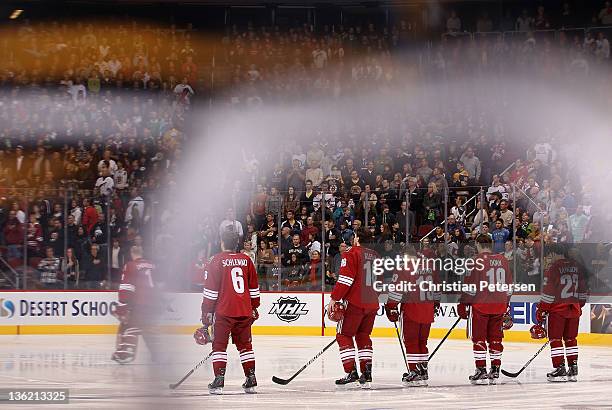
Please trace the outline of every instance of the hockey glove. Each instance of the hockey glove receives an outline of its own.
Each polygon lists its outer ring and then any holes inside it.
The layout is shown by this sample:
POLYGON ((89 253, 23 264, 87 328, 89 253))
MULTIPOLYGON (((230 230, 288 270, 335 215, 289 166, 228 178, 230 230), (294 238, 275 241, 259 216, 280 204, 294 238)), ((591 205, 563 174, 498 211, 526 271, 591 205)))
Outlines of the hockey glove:
POLYGON ((252 312, 252 323, 259 319, 259 314, 257 310, 258 309, 253 309, 252 312))
POLYGON ((541 324, 542 323, 544 323, 549 312, 547 311, 541 303, 540 302, 537 306, 536 311, 536 315, 535 317, 537 322, 541 324))
POLYGON ((212 326, 214 318, 214 314, 212 313, 203 313, 201 320, 202 323, 205 327, 212 326))
POLYGON ((387 317, 389 321, 393 322, 397 322, 399 318, 399 311, 397 305, 385 305, 385 312, 387 317))
POLYGON ((214 340, 213 339, 212 335, 210 334, 208 326, 203 326, 195 331, 193 336, 197 344, 202 345, 207 345, 205 344, 210 343, 214 340))
POLYGON ((345 307, 343 303, 338 301, 332 301, 327 305, 327 315, 329 319, 334 322, 339 322, 343 319, 345 311, 345 307))
POLYGON ((463 303, 459 303, 457 308, 457 312, 458 316, 462 319, 468 319, 469 313, 469 305, 463 303))
POLYGON ((509 309, 504 313, 503 317, 502 328, 504 330, 509 330, 513 325, 513 320, 511 315, 509 309))
POLYGON ((436 300, 434 303, 434 317, 436 317, 440 315, 440 307, 441 307, 440 303, 441 302, 436 300))

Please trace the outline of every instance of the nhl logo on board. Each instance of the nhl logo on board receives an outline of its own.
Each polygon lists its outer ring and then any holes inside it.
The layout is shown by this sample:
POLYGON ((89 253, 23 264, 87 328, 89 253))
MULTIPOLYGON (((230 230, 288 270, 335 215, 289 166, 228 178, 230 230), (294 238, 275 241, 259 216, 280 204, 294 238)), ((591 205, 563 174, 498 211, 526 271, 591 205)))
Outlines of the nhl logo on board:
POLYGON ((281 320, 287 322, 292 322, 298 319, 300 316, 308 314, 309 310, 305 309, 306 303, 300 302, 297 297, 281 297, 275 302, 274 302, 269 314, 274 314, 281 320))

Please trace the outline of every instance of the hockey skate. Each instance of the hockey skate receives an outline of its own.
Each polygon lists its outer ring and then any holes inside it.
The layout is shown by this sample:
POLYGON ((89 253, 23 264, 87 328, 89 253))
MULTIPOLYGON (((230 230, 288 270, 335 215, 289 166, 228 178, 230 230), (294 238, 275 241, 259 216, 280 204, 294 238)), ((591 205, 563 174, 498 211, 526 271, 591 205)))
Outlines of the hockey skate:
POLYGON ((370 389, 372 380, 371 363, 369 363, 365 365, 365 369, 359 379, 359 384, 362 389, 370 389))
POLYGON ((254 369, 251 369, 245 381, 242 385, 243 389, 244 389, 245 393, 252 394, 256 393, 257 379, 256 381, 255 373, 254 369))
POLYGON ((577 362, 572 362, 574 363, 568 364, 567 378, 569 382, 575 382, 577 381, 578 371, 578 367, 577 362))
POLYGON ((212 382, 208 385, 210 395, 211 394, 218 395, 222 394, 224 385, 224 379, 225 369, 220 369, 219 373, 212 382))
POLYGON ((472 385, 482 385, 489 384, 489 376, 485 367, 477 367, 475 371, 474 375, 469 376, 469 379, 472 385))
POLYGON ((421 378, 421 386, 427 386, 428 384, 428 363, 426 362, 422 362, 418 364, 417 365, 417 371, 419 374, 421 378))
POLYGON ((358 371, 354 369, 349 373, 346 374, 345 377, 339 379, 335 381, 336 387, 338 388, 342 388, 347 387, 352 383, 359 381, 360 378, 357 372, 358 371))
POLYGON ((408 373, 404 373, 403 377, 402 378, 402 383, 404 387, 417 387, 421 386, 423 381, 421 375, 416 371, 412 371, 412 370, 408 373))
POLYGON ((111 359, 112 360, 122 365, 127 364, 131 362, 135 359, 135 355, 128 351, 117 351, 112 354, 111 359))
POLYGON ((559 367, 555 368, 552 372, 548 373, 547 372, 547 377, 548 381, 553 382, 564 382, 568 381, 568 374, 567 372, 564 364, 561 364, 559 367))
POLYGON ((499 378, 500 370, 500 366, 498 366, 492 365, 488 375, 489 379, 489 384, 493 385, 496 384, 499 378))

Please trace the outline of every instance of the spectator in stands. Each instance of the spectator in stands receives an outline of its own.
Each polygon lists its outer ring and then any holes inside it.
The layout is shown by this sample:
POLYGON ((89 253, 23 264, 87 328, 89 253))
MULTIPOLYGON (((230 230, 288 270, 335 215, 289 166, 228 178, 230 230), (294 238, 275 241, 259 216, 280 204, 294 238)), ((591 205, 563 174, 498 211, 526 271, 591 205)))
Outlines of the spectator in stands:
POLYGON ((120 281, 121 276, 121 272, 125 264, 125 255, 121 246, 118 238, 113 238, 112 243, 111 254, 110 252, 111 260, 111 279, 114 283, 120 281))
POLYGON ((584 213, 583 207, 579 205, 576 209, 575 213, 569 217, 569 226, 572 239, 574 243, 580 243, 585 239, 585 235, 586 229, 589 219, 584 213))
POLYGON ((24 241, 23 224, 18 220, 16 211, 13 208, 9 213, 8 217, 3 230, 4 239, 7 247, 7 256, 8 260, 21 258, 22 254, 22 249, 24 241))
POLYGON ((461 20, 457 15, 456 11, 452 10, 450 15, 448 19, 447 18, 446 26, 447 32, 451 33, 455 33, 461 31, 461 20))
POLYGON ((512 210, 510 210, 508 205, 508 201, 504 199, 500 201, 499 213, 499 217, 502 219, 504 227, 507 228, 511 226, 513 222, 514 218, 514 214, 512 210))
POLYGON ((253 219, 256 226, 261 226, 265 219, 267 195, 265 186, 261 184, 257 184, 256 193, 255 193, 251 202, 250 214, 253 219))
POLYGON ((500 218, 495 221, 495 229, 491 232, 491 236, 493 241, 493 253, 505 253, 505 245, 510 237, 510 231, 504 227, 504 222, 502 218, 500 218))
POLYGON ((532 30, 534 26, 534 21, 533 17, 530 16, 527 10, 528 9, 523 9, 521 15, 517 18, 515 28, 516 31, 524 32, 528 32, 532 30))
POLYGON ((469 182, 471 185, 475 185, 479 182, 481 174, 481 163, 479 158, 474 155, 474 151, 472 147, 468 147, 465 152, 460 158, 460 160, 468 174, 469 182))
POLYGON ((86 279, 88 283, 87 286, 91 289, 97 289, 103 287, 107 277, 107 266, 104 254, 100 252, 100 247, 96 244, 92 244, 88 253, 85 257, 85 262, 84 264, 86 272, 86 279))
POLYGON ((131 197, 127 205, 125 213, 124 220, 127 226, 133 225, 137 227, 141 226, 142 221, 144 217, 145 211, 145 202, 138 189, 139 188, 135 187, 131 189, 130 196, 131 197))
POLYGON ((284 261, 287 266, 292 260, 292 255, 296 255, 297 259, 297 263, 302 264, 306 263, 309 258, 308 253, 305 247, 301 245, 301 240, 299 234, 294 234, 292 237, 292 241, 290 247, 284 249, 284 261))
POLYGON ((271 191, 266 200, 265 210, 266 214, 272 214, 276 216, 280 215, 282 206, 282 197, 278 191, 277 186, 272 186, 271 191))
POLYGON ((441 213, 440 210, 441 202, 441 198, 435 183, 428 183, 428 189, 423 198, 422 205, 425 215, 424 219, 430 223, 435 224, 440 218, 441 213))
MULTIPOLYGON (((305 179, 305 175, 301 168, 299 159, 293 159, 292 164, 292 169, 287 172, 286 179, 286 183, 288 187, 293 187, 300 190, 304 187, 305 179)), ((312 181, 309 182, 312 184, 312 181)))
POLYGON ((292 211, 297 212, 300 205, 300 201, 298 195, 297 195, 293 186, 288 186, 288 190, 283 202, 283 207, 282 214, 286 215, 287 211, 291 210, 292 211))
POLYGON ((48 246, 45 250, 45 257, 38 263, 39 278, 41 285, 46 288, 55 289, 63 288, 63 284, 61 282, 60 259, 54 255, 54 249, 48 246))
POLYGON ((612 5, 610 1, 606 1, 603 8, 599 11, 598 17, 602 25, 612 25, 612 5))
POLYGON ((28 253, 29 257, 38 256, 41 254, 41 249, 43 245, 43 233, 42 228, 39 222, 36 214, 30 214, 29 217, 30 221, 28 225, 27 234, 27 245, 28 253))
POLYGON ((309 237, 312 236, 313 238, 317 236, 320 230, 314 225, 314 220, 312 217, 308 217, 306 221, 306 226, 304 226, 300 233, 300 238, 301 244, 305 246, 311 241, 309 237))
POLYGON ((240 221, 236 220, 233 208, 229 208, 226 213, 226 217, 221 223, 219 227, 219 235, 221 235, 228 230, 231 230, 239 235, 240 242, 244 236, 242 225, 240 221))
POLYGON ((305 183, 305 189, 300 198, 300 206, 306 206, 309 213, 314 210, 313 202, 315 197, 316 197, 316 193, 313 189, 313 181, 309 179, 305 183))
POLYGON ((534 20, 534 28, 537 30, 546 30, 550 29, 551 25, 548 17, 545 12, 545 10, 543 6, 538 6, 536 16, 534 20))
POLYGON ((80 274, 79 262, 75 255, 74 249, 69 247, 66 251, 66 257, 62 259, 61 265, 61 269, 62 275, 65 279, 67 287, 70 288, 78 288, 79 284, 80 274))
POLYGON ((476 24, 477 32, 492 32, 493 30, 493 23, 489 16, 487 12, 485 10, 478 19, 476 24))
POLYGON ((295 219, 295 215, 293 211, 289 210, 286 215, 286 220, 282 222, 281 226, 281 230, 282 229, 286 227, 289 228, 290 232, 294 233, 299 235, 302 229, 302 223, 299 221, 295 219))

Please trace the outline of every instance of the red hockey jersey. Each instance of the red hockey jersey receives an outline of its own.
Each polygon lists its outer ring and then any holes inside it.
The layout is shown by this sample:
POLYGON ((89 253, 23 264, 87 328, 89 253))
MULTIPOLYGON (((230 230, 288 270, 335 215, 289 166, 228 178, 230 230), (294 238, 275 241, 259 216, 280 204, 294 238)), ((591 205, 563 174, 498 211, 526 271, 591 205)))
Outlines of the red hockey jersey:
POLYGON ((462 302, 471 304, 473 308, 483 314, 502 314, 506 312, 512 292, 510 289, 504 290, 504 285, 513 285, 513 276, 506 258, 501 254, 494 254, 487 252, 476 255, 475 260, 482 262, 482 269, 476 264, 475 268, 465 276, 464 284, 472 285, 472 290, 464 289, 461 299, 462 302), (488 286, 483 287, 483 283, 488 286), (494 287, 492 290, 490 286, 494 287))
POLYGON ((579 265, 568 259, 563 258, 556 261, 545 271, 543 280, 540 307, 546 311, 553 311, 558 312, 569 318, 579 317, 581 314, 581 308, 586 302, 588 294, 586 280, 583 271, 579 265))
POLYGON ((393 282, 397 284, 404 282, 412 285, 412 290, 401 292, 390 292, 388 296, 388 300, 386 307, 391 308, 396 307, 399 302, 401 302, 401 313, 413 321, 419 323, 431 323, 434 321, 435 303, 440 301, 441 297, 440 292, 432 291, 429 285, 439 283, 438 273, 430 267, 424 266, 414 271, 412 267, 408 265, 408 269, 397 272, 397 276, 393 282))
POLYGON ((377 292, 374 289, 373 285, 376 278, 372 276, 368 278, 367 275, 368 270, 365 269, 366 264, 370 264, 374 259, 378 258, 378 254, 372 250, 359 246, 353 246, 343 253, 340 266, 339 276, 331 295, 332 299, 337 301, 342 300, 348 301, 351 304, 364 309, 378 309, 379 305, 377 292))
POLYGON ((155 265, 145 259, 141 258, 126 263, 123 269, 121 278, 121 282, 119 286, 118 297, 119 304, 124 304, 131 308, 142 306, 149 306, 160 302, 158 297, 153 275, 154 275, 155 265))
POLYGON ((252 310, 260 306, 260 293, 255 266, 249 256, 241 253, 221 252, 211 258, 205 266, 203 292, 202 313, 212 313, 229 317, 244 317, 252 315, 252 310))

